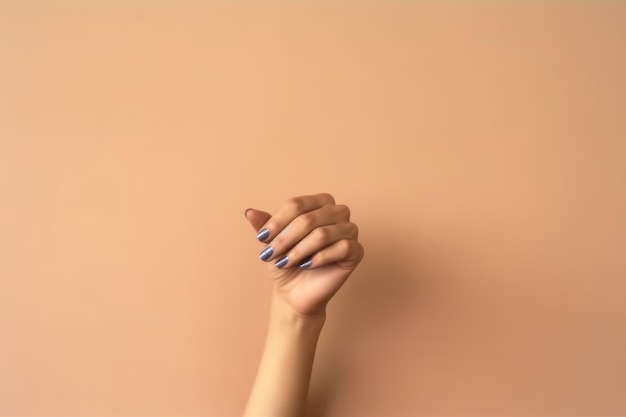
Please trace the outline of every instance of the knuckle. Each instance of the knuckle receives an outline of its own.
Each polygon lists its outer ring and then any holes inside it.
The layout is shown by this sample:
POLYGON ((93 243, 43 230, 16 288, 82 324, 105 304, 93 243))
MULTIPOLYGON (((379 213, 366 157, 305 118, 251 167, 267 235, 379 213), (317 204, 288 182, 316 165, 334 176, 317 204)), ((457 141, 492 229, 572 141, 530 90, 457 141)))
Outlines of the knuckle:
POLYGON ((304 229, 309 229, 313 227, 315 223, 315 217, 313 214, 307 213, 300 216, 299 217, 299 221, 301 225, 304 229))
POLYGON ((288 211, 289 211, 295 214, 298 213, 302 211, 304 206, 304 203, 302 199, 298 197, 293 197, 286 201, 285 205, 288 211))
POLYGON ((345 257, 350 253, 350 250, 351 246, 349 241, 344 239, 345 240, 340 240, 337 244, 337 248, 340 255, 340 256, 345 257))
POLYGON ((354 223, 349 223, 349 226, 351 235, 355 237, 355 238, 358 237, 359 233, 359 229, 357 225, 354 223))
POLYGON ((349 207, 345 205, 338 205, 336 206, 338 211, 341 216, 347 219, 349 219, 351 214, 349 207))
POLYGON ((329 193, 323 193, 323 197, 327 204, 333 205, 335 204, 335 200, 333 196, 329 193))
POLYGON ((324 243, 328 241, 330 237, 330 233, 328 229, 326 228, 319 228, 315 229, 315 239, 320 242, 324 243))

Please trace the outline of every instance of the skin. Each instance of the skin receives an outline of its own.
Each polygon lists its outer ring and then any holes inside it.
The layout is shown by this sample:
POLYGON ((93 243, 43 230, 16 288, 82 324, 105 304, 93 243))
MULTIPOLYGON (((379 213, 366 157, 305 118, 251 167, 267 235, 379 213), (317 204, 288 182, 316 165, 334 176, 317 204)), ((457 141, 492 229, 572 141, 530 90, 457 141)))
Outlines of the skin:
POLYGON ((363 258, 364 252, 362 245, 358 241, 358 227, 350 221, 350 211, 346 205, 338 205, 329 193, 291 198, 285 202, 274 215, 255 209, 248 209, 245 214, 255 232, 266 229, 271 233, 264 241, 264 248, 271 246, 274 253, 265 260, 273 287, 268 331, 263 353, 254 384, 244 412, 244 417, 294 417, 303 416, 317 342, 326 319, 326 305, 345 282, 363 258), (274 264, 286 255, 289 261, 280 269, 274 264), (299 265, 310 258, 312 263, 305 269, 299 265))

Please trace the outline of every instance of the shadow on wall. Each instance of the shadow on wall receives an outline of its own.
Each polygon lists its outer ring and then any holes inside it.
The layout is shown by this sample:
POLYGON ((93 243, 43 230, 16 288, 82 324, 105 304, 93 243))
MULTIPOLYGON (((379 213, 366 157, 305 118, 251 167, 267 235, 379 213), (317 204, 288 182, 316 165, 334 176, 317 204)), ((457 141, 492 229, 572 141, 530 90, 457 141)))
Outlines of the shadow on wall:
POLYGON ((327 417, 336 399, 337 389, 350 373, 350 360, 362 336, 378 327, 381 322, 388 323, 402 319, 411 304, 419 301, 420 288, 427 277, 420 273, 421 254, 405 242, 415 239, 415 235, 406 229, 394 231, 390 228, 368 231, 367 241, 362 239, 365 250, 365 259, 340 293, 341 295, 330 303, 337 303, 329 320, 332 324, 324 338, 328 338, 331 345, 327 352, 318 353, 319 370, 315 371, 311 384, 307 412, 308 417, 327 417))

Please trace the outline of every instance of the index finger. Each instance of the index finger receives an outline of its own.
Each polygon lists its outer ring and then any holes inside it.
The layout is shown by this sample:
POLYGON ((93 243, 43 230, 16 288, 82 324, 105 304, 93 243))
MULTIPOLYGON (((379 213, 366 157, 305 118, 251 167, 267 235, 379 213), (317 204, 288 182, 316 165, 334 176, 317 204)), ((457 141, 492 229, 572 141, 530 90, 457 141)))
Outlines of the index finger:
POLYGON ((295 197, 286 201, 280 208, 263 226, 257 233, 258 241, 265 242, 269 241, 278 235, 290 223, 297 217, 303 214, 320 208, 327 205, 334 205, 335 201, 332 195, 328 193, 321 193, 312 195, 295 197))

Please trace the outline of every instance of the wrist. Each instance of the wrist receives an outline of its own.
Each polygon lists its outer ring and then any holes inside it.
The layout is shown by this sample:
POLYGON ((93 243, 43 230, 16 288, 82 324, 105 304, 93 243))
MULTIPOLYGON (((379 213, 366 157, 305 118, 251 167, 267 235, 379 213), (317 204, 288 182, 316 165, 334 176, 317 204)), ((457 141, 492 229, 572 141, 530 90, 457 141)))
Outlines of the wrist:
POLYGON ((310 314, 302 314, 294 310, 278 293, 274 292, 272 296, 270 321, 272 326, 287 330, 293 330, 299 332, 320 332, 325 322, 326 316, 325 308, 310 314))

